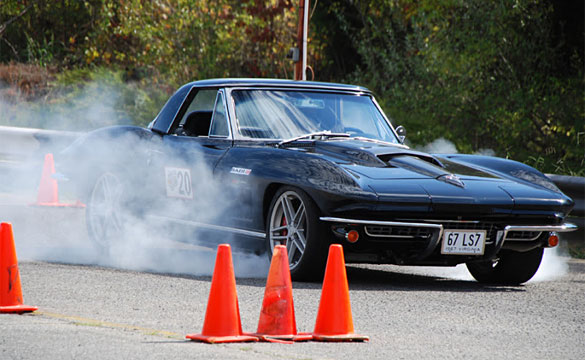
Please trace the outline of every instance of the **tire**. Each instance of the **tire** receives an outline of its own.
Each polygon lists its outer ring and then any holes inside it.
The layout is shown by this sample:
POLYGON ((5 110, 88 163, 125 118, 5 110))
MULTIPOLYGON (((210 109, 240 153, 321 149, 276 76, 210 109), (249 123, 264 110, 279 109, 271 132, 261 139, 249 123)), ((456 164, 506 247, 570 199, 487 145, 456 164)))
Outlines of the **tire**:
POLYGON ((474 262, 470 262, 466 264, 468 270, 475 279, 480 283, 504 285, 518 285, 526 282, 534 276, 540 265, 542 259, 544 248, 537 248, 526 252, 520 252, 508 250, 502 250, 499 254, 499 258, 490 261, 474 262))
POLYGON ((322 280, 327 258, 327 248, 329 243, 326 239, 324 228, 319 221, 319 209, 311 198, 303 190, 286 186, 279 189, 272 199, 267 216, 266 227, 266 237, 267 255, 271 258, 275 245, 286 245, 289 258, 289 264, 292 280, 322 280))
POLYGON ((89 237, 97 249, 103 254, 108 254, 111 247, 115 242, 119 242, 124 237, 124 224, 127 219, 127 213, 125 210, 125 190, 120 176, 112 172, 105 171, 98 175, 93 185, 89 186, 86 208, 86 225, 89 237))

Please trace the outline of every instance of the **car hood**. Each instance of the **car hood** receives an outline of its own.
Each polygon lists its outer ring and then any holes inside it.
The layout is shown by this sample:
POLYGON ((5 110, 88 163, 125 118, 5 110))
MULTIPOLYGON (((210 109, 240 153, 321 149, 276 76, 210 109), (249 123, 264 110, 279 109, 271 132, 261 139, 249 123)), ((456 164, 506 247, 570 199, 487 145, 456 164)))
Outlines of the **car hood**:
POLYGON ((363 188, 369 188, 378 195, 380 206, 388 206, 395 210, 397 206, 406 211, 429 211, 445 213, 468 211, 475 214, 508 214, 516 210, 523 209, 531 211, 550 211, 565 212, 570 210, 571 200, 562 194, 538 185, 522 182, 498 172, 479 167, 473 167, 469 164, 412 150, 405 147, 349 139, 336 141, 320 141, 315 144, 315 152, 335 162, 353 176, 363 188))
POLYGON ((313 151, 325 156, 348 170, 371 179, 382 180, 415 179, 435 179, 450 180, 443 178, 451 176, 451 180, 456 182, 455 177, 462 179, 497 179, 502 177, 482 169, 473 168, 465 164, 446 159, 442 159, 429 154, 412 150, 407 147, 349 139, 347 140, 317 142, 313 151))

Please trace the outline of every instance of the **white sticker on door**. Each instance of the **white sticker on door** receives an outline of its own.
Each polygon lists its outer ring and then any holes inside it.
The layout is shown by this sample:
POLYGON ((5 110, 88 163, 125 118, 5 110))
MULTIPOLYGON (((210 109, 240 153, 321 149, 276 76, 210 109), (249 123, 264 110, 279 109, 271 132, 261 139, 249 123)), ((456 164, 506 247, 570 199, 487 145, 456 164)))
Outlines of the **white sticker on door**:
POLYGON ((180 198, 187 199, 193 199, 192 181, 190 169, 185 168, 165 167, 166 187, 166 192, 168 197, 180 198))

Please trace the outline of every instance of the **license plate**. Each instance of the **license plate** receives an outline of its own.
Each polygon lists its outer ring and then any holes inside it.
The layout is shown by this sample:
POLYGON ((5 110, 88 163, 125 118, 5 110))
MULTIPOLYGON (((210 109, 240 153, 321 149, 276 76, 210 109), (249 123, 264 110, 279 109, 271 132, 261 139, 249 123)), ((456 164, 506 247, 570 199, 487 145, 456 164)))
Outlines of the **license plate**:
POLYGON ((441 252, 442 254, 465 255, 483 255, 485 246, 486 232, 485 230, 444 230, 443 235, 441 252))

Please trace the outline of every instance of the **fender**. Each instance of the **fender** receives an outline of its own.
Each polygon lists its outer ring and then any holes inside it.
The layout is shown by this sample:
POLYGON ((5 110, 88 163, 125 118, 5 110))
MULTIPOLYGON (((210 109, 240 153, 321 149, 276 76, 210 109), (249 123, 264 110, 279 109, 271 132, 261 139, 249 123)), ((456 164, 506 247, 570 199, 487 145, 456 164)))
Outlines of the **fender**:
POLYGON ((250 170, 249 181, 256 188, 252 191, 258 199, 250 199, 262 204, 264 193, 273 184, 290 185, 303 188, 310 195, 322 212, 327 213, 332 209, 342 208, 346 205, 351 203, 354 208, 373 208, 377 202, 377 195, 368 188, 364 189, 355 176, 327 158, 318 154, 298 150, 260 147, 236 146, 228 151, 216 168, 216 172, 227 174, 236 180, 243 176, 231 173, 231 168, 245 168, 250 170))
MULTIPOLYGON (((78 186, 85 186, 87 182, 98 171, 105 168, 125 169, 124 163, 130 162, 135 164, 141 161, 146 165, 148 150, 154 146, 161 138, 151 131, 137 126, 112 126, 89 132, 78 138, 70 145, 55 156, 55 160, 60 179, 72 180, 78 186)), ((81 196, 85 189, 78 187, 77 191, 81 196)))
POLYGON ((554 192, 562 194, 561 190, 545 175, 534 168, 522 163, 512 160, 496 157, 479 155, 459 154, 452 154, 448 155, 434 155, 439 158, 443 157, 450 160, 465 163, 465 165, 494 173, 502 177, 521 182, 528 185, 538 186, 554 192))

